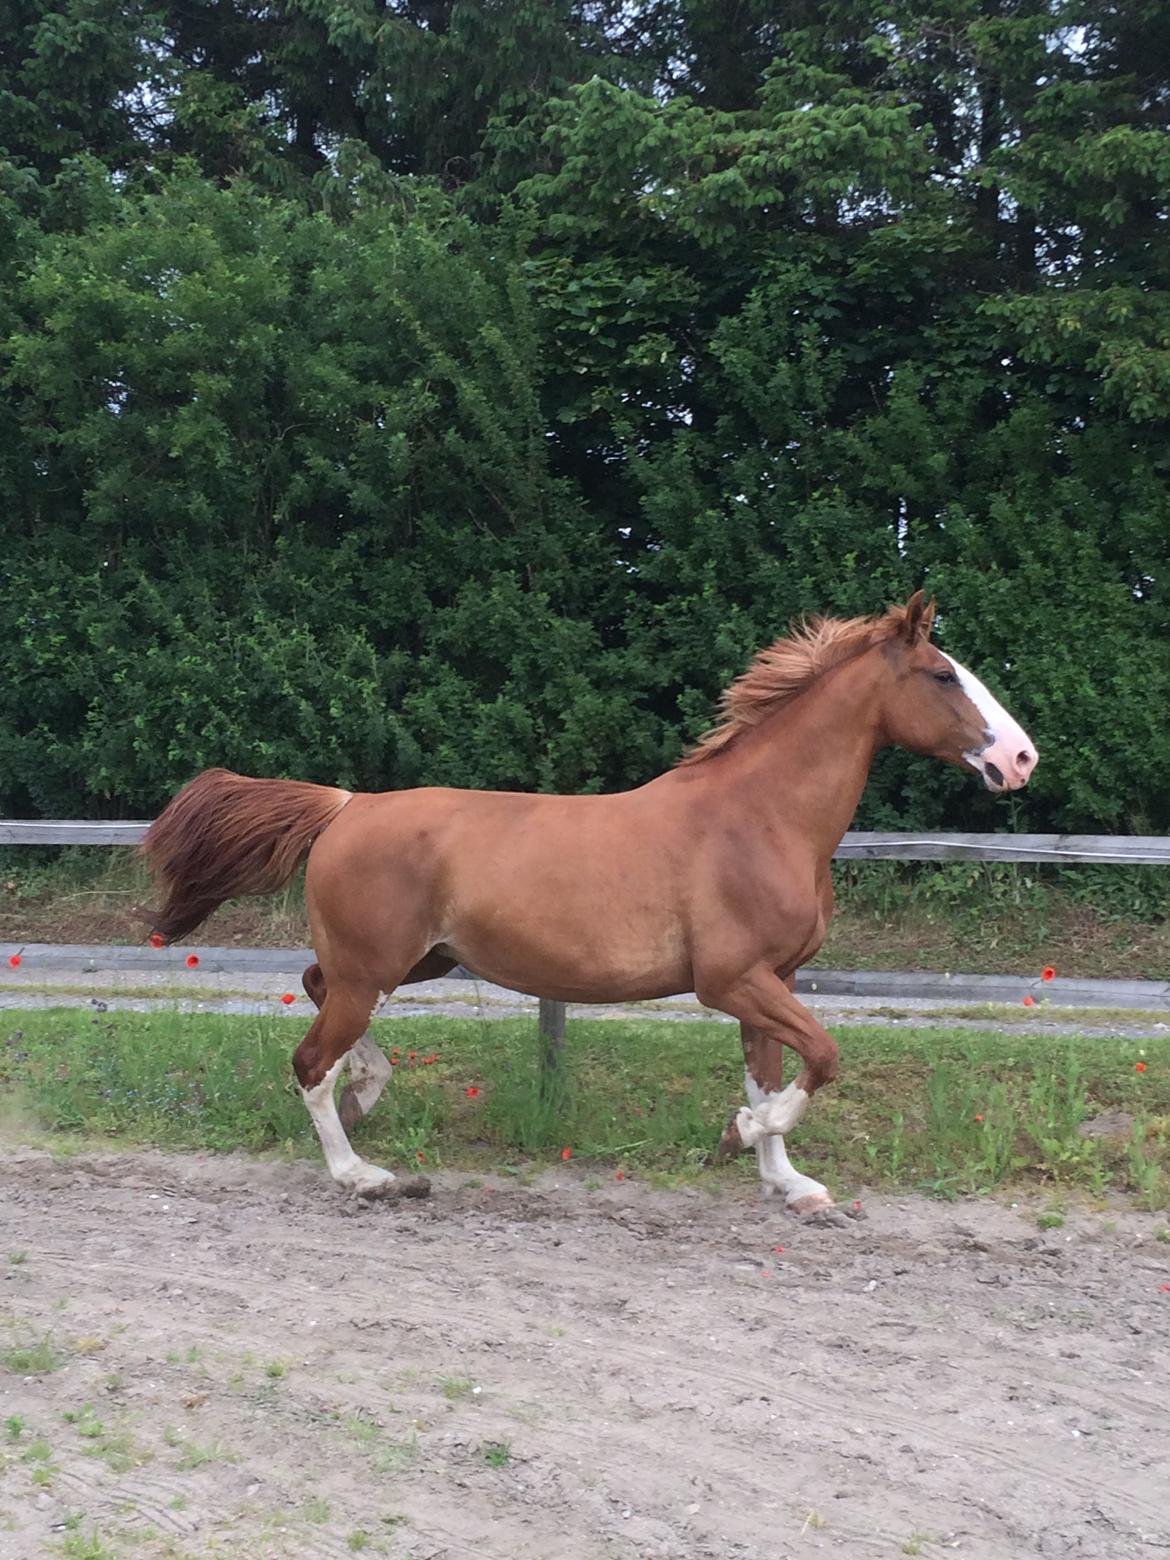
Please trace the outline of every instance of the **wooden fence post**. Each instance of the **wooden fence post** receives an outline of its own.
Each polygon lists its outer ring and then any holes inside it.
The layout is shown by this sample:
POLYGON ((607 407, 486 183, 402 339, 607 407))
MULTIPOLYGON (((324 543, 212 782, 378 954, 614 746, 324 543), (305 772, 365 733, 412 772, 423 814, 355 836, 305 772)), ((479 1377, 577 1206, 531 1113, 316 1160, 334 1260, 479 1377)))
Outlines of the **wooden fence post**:
POLYGON ((538 1028, 542 1044, 541 1057, 541 1070, 542 1082, 546 1085, 563 1082, 564 1076, 564 1044, 566 1020, 566 1003, 540 998, 538 1028))

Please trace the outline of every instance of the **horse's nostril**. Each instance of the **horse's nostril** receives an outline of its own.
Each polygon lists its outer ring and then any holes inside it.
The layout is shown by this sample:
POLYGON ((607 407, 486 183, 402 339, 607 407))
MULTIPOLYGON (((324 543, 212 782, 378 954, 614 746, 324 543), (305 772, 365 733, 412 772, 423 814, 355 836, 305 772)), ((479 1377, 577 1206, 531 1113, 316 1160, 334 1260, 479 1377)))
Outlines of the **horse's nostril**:
POLYGON ((1017 765, 1022 770, 1026 770, 1030 768, 1034 762, 1033 755, 1027 750, 1023 750, 1017 756, 1017 765))

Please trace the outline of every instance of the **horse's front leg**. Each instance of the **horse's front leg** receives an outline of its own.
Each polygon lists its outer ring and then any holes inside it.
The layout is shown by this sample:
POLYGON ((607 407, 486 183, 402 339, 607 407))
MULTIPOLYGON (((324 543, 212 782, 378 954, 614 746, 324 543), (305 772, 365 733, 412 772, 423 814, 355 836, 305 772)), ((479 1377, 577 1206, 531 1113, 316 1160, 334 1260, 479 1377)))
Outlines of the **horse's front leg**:
POLYGON ((732 1155, 755 1146, 760 1176, 767 1195, 780 1191, 790 1209, 804 1215, 832 1206, 832 1199, 824 1185, 796 1171, 788 1157, 783 1137, 801 1117, 816 1089, 837 1076, 837 1044, 792 994, 793 979, 781 980, 772 970, 757 969, 716 991, 708 985, 703 1001, 739 1017, 745 1060, 745 1084, 749 1103, 733 1115, 719 1144, 719 1156, 732 1155), (796 1082, 785 1088, 782 1081, 782 1044, 789 1044, 800 1054, 805 1064, 796 1082))
MULTIPOLYGON (((832 1198, 823 1184, 797 1171, 789 1160, 783 1135, 765 1134, 754 1143, 758 1169, 765 1197, 781 1193, 789 1210, 804 1215, 832 1206, 832 1198)), ((745 1086, 750 1111, 767 1115, 770 1106, 783 1093, 782 1072, 782 1044, 741 1022, 741 1034, 745 1063, 745 1086)), ((733 1117, 728 1129, 739 1140, 737 1117, 733 1117)))

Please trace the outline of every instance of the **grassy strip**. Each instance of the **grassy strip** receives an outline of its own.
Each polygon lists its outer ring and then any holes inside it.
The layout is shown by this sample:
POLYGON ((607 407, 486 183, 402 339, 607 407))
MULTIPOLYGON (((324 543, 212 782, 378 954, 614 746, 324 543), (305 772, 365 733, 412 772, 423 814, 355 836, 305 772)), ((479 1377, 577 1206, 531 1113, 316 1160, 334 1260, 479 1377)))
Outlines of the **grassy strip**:
MULTIPOLYGON (((804 998, 824 1023, 835 1029, 864 1026, 867 1019, 914 1021, 915 1027, 930 1027, 950 1021, 1020 1027, 1039 1025, 1146 1033, 1159 1027, 1170 1030, 1170 1011, 1121 1007, 1068 1006, 1041 998, 1030 1008, 1004 1002, 960 1002, 928 1008, 908 1009, 878 1002, 867 1008, 839 1008, 835 998, 804 998)), ((91 1006, 127 1001, 197 1005, 234 1001, 247 1002, 276 1011, 282 978, 301 1006, 284 1016, 303 1020, 311 1011, 296 976, 268 978, 265 989, 200 984, 190 979, 174 984, 136 985, 127 980, 109 979, 107 984, 66 982, 0 981, 0 992, 21 996, 86 998, 91 1006)), ((462 1006, 478 1010, 483 1002, 477 981, 464 992, 448 990, 436 995, 424 987, 400 987, 395 998, 414 1007, 462 1006)), ((636 1002, 625 1005, 634 1019, 639 1008, 653 1007, 654 1012, 697 1018, 705 1011, 694 1001, 660 1000, 652 1004, 636 1002)))
POLYGON ((103 972, 101 979, 96 976, 85 982, 9 981, 0 978, 0 993, 22 996, 67 997, 82 997, 94 1002, 143 1000, 180 1003, 220 1002, 231 1000, 274 1003, 279 1001, 281 990, 279 983, 283 978, 302 1005, 302 1010, 309 1010, 296 976, 269 978, 267 991, 196 983, 189 980, 172 984, 135 985, 129 978, 103 972))
POLYGON ((1039 1025, 1081 1026, 1103 1030, 1155 1032, 1159 1028, 1170 1031, 1170 1014, 1166 1010, 1065 1005, 1039 999, 1033 1007, 988 1002, 950 1005, 917 1010, 911 1016, 901 1009, 875 1006, 859 1016, 902 1019, 913 1016, 917 1023, 932 1024, 956 1019, 971 1022, 993 1023, 997 1028, 1006 1025, 1023 1028, 1039 1025))
MULTIPOLYGON (((956 1195, 1026 1181, 1102 1194, 1113 1189, 1133 1194, 1150 1209, 1170 1202, 1170 1037, 1152 1035, 1139 1041, 920 1029, 853 1029, 843 1038, 844 1064, 840 1081, 822 1094, 792 1139, 799 1165, 845 1193, 864 1183, 956 1195)), ((698 1170, 728 1113, 742 1098, 742 1071, 733 1034, 725 1025, 575 1021, 571 1030, 567 1081, 561 1090, 541 1089, 532 1022, 426 1017, 376 1021, 376 1037, 398 1059, 397 1074, 382 1103, 353 1136, 367 1156, 391 1165, 454 1164, 472 1168, 558 1160, 567 1147, 575 1159, 646 1171, 698 1170)), ((276 1018, 124 1013, 95 1015, 58 1010, 5 1014, 0 1025, 0 1096, 16 1116, 41 1129, 171 1147, 317 1152, 307 1116, 290 1080, 290 1025, 276 1018)), ((750 1160, 732 1173, 753 1173, 750 1160)))

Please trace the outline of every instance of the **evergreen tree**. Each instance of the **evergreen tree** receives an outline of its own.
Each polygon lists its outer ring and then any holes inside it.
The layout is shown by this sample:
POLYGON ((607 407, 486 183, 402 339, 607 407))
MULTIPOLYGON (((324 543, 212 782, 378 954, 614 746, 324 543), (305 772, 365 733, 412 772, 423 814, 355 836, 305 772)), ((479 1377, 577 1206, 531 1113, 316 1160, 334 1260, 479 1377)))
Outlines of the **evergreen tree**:
MULTIPOLYGON (((1154 0, 934 0, 933 4, 739 0, 286 0, 261 8, 208 0, 111 8, 102 0, 17 1, 3 11, 0 98, 0 498, 6 518, 0 609, 10 673, 0 689, 0 751, 7 809, 147 811, 202 762, 379 785, 425 782, 571 788, 633 784, 672 760, 750 653, 800 611, 870 612, 924 581, 940 595, 944 644, 975 665, 1032 727, 1045 759, 1018 812, 1039 827, 1167 828, 1170 739, 1152 715, 1170 696, 1170 373, 1166 226, 1170 216, 1170 21, 1154 0)), ((975 826, 1002 817, 962 779, 900 755, 884 760, 864 806, 872 822, 975 826)))

